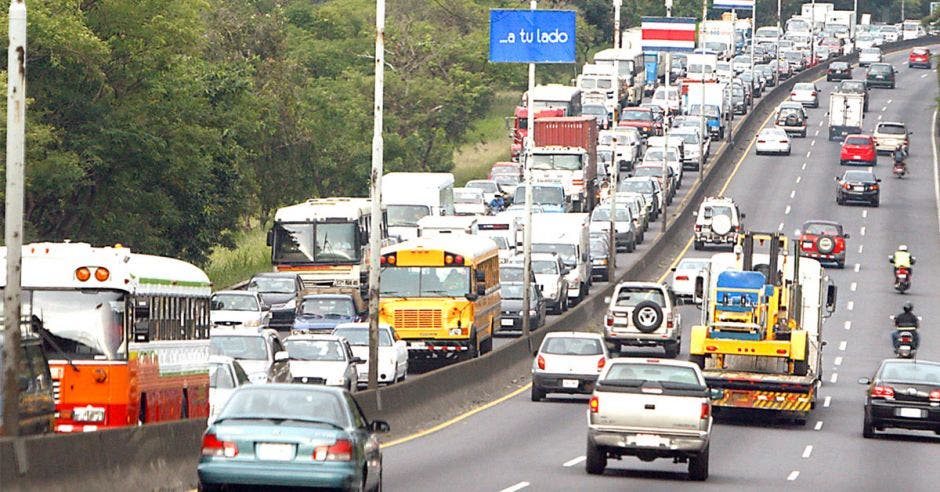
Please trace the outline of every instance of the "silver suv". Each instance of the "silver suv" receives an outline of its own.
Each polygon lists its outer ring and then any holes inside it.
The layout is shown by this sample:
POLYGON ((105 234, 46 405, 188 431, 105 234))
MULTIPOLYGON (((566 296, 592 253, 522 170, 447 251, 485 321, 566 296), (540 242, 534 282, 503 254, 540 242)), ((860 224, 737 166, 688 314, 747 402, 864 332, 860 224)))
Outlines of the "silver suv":
POLYGON ((703 249, 705 245, 720 245, 735 246, 739 232, 743 230, 742 221, 746 215, 741 213, 736 203, 730 197, 707 197, 702 203, 698 211, 693 213, 696 218, 694 229, 694 249, 699 250, 703 249))
POLYGON ((681 320, 674 294, 668 286, 652 282, 621 282, 616 287, 611 298, 604 298, 608 305, 604 326, 604 338, 610 351, 615 354, 619 353, 623 346, 662 346, 667 358, 675 358, 679 355, 681 339, 681 320))

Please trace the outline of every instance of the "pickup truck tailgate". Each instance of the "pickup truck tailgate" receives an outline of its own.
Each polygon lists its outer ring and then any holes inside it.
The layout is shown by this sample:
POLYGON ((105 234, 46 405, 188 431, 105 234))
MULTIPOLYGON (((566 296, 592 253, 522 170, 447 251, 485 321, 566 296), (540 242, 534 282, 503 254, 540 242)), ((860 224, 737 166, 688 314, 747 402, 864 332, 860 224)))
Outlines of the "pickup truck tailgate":
POLYGON ((677 431, 699 431, 702 423, 702 405, 708 405, 707 399, 687 396, 674 396, 653 392, 663 390, 644 388, 637 388, 637 392, 621 392, 595 391, 594 397, 597 397, 598 411, 591 414, 591 424, 609 430, 616 428, 621 430, 670 429, 677 431))

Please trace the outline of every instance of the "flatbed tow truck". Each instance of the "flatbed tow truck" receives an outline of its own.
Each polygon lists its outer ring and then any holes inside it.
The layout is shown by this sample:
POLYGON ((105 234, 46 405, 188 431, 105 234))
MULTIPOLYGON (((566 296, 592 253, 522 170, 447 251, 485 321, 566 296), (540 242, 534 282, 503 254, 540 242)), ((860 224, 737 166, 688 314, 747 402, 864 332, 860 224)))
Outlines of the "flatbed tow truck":
POLYGON ((701 367, 709 388, 723 389, 724 395, 711 404, 716 408, 742 408, 773 412, 778 416, 791 418, 803 425, 814 407, 822 377, 823 321, 834 313, 837 290, 817 260, 800 257, 798 250, 788 251, 788 238, 777 233, 746 232, 740 235, 733 252, 713 255, 710 267, 697 276, 694 299, 703 312, 700 323, 692 328, 689 359, 701 367), (766 248, 766 253, 756 253, 754 248, 766 248))

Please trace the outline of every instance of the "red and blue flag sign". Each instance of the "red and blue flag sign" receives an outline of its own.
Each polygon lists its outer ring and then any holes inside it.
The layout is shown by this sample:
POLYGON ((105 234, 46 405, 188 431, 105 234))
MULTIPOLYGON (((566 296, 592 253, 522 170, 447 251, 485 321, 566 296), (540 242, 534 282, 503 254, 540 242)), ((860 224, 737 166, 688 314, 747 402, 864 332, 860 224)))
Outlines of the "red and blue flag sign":
POLYGON ((673 17, 643 17, 641 26, 642 32, 642 45, 644 51, 652 52, 654 51, 691 52, 695 49, 696 34, 697 30, 696 25, 697 19, 693 18, 673 17))

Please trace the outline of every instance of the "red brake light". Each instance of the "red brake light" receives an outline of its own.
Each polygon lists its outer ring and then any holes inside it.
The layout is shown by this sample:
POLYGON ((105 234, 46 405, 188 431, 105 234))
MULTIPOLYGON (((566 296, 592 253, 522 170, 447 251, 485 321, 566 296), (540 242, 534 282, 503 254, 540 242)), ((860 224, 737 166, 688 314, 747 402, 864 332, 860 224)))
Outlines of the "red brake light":
POLYGON ((316 461, 351 461, 353 452, 351 441, 344 439, 340 439, 330 446, 319 446, 314 449, 313 458, 316 461))
POLYGON ((602 356, 598 361, 597 363, 597 367, 599 370, 604 368, 606 364, 606 358, 602 356))
POLYGON ((598 413, 599 409, 599 400, 597 396, 592 396, 589 403, 590 411, 592 413, 598 413))
POLYGON ((215 434, 207 434, 203 436, 202 445, 202 456, 208 456, 232 458, 238 456, 238 450, 237 445, 233 442, 223 441, 219 440, 215 434))
POLYGON ((540 370, 544 370, 545 368, 545 360, 543 356, 539 355, 537 358, 537 365, 540 370))
POLYGON ((606 325, 609 326, 613 326, 614 322, 614 321, 613 317, 609 316, 607 316, 605 317, 606 325))
POLYGON ((689 277, 685 275, 675 276, 675 280, 680 281, 688 281, 689 279, 689 277))
POLYGON ((871 398, 894 398, 894 389, 889 386, 874 386, 871 390, 871 398))
POLYGON ((789 95, 794 96, 798 95, 796 93, 796 92, 790 92, 792 93, 789 95))
POLYGON ((940 390, 934 390, 930 392, 929 397, 930 401, 940 401, 940 390))
POLYGON ((701 407, 700 419, 707 419, 710 415, 710 403, 703 403, 702 402, 701 407))
POLYGON ((816 91, 812 91, 811 94, 813 96, 817 96, 817 92, 816 91))

